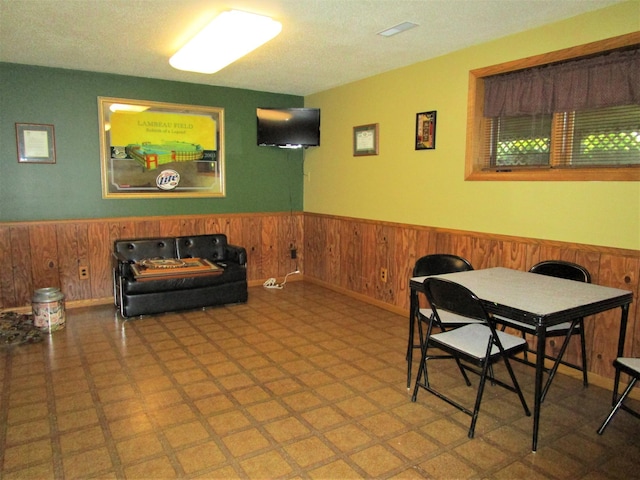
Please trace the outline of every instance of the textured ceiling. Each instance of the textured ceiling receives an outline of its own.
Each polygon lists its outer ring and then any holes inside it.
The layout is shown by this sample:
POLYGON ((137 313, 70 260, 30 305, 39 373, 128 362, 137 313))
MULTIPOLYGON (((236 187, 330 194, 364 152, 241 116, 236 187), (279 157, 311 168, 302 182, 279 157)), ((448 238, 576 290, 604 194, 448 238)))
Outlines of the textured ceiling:
POLYGON ((299 95, 307 95, 508 35, 614 4, 621 0, 233 0, 223 1, 201 0, 0 0, 0 61, 7 62, 120 74, 299 95), (215 74, 209 75, 184 72, 173 69, 168 62, 169 57, 200 28, 218 13, 233 8, 271 16, 283 24, 282 34, 259 49, 215 74), (405 21, 417 23, 419 27, 390 38, 380 37, 377 32, 405 21))

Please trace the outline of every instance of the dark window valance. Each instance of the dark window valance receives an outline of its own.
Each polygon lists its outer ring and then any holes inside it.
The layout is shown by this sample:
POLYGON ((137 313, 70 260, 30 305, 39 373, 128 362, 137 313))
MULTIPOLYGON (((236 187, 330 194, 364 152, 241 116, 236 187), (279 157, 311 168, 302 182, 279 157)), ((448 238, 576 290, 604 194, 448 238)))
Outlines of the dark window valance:
POLYGON ((545 114, 623 105, 640 104, 640 47, 630 50, 613 52, 588 58, 532 68, 511 73, 486 77, 484 80, 485 94, 484 117, 545 114))

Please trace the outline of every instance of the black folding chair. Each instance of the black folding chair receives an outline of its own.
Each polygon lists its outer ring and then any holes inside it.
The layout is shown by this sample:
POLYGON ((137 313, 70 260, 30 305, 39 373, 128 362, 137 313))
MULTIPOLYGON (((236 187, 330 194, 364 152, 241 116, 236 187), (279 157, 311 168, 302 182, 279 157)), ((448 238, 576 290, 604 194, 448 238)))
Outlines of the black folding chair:
MULTIPOLYGON (((417 260, 414 266, 412 277, 428 276, 474 270, 469 261, 459 256, 451 254, 431 254, 422 257, 417 260)), ((409 337, 409 343, 407 353, 408 366, 407 377, 407 389, 410 385, 411 375, 412 348, 418 348, 423 349, 424 345, 424 335, 423 324, 428 324, 433 317, 432 309, 428 306, 420 307, 418 303, 416 311, 412 313, 413 320, 410 328, 415 329, 415 323, 417 323, 419 341, 417 345, 412 345, 411 334, 409 337)), ((460 326, 474 321, 443 312, 442 319, 438 321, 438 327, 443 330, 460 326)), ((462 369, 461 371, 466 380, 466 375, 462 369)), ((432 356, 428 358, 438 358, 432 356)))
MULTIPOLYGON (((621 409, 626 411, 636 417, 640 419, 640 413, 626 405, 625 401, 635 384, 640 377, 640 358, 619 357, 614 362, 614 366, 618 372, 624 373, 630 376, 630 381, 623 393, 616 401, 615 398, 618 394, 616 390, 614 397, 614 401, 615 403, 609 414, 597 431, 598 435, 602 435, 605 429, 616 413, 621 409)), ((617 391, 617 385, 615 387, 617 391)))
MULTIPOLYGON (((582 317, 547 328, 546 337, 565 338, 557 354, 545 356, 553 362, 553 366, 546 370, 549 375, 542 391, 541 401, 543 401, 557 372, 558 368, 562 364, 581 371, 583 379, 583 384, 586 388, 588 384, 584 324, 582 317), (579 365, 565 361, 563 358, 573 334, 578 336, 580 341, 581 364, 579 365)), ((534 273, 588 283, 592 282, 591 277, 587 269, 574 263, 557 260, 547 260, 534 265, 529 271, 534 273)), ((535 335, 535 326, 514 320, 496 317, 496 321, 506 327, 510 327, 520 331, 523 337, 526 338, 526 334, 535 335)), ((535 367, 534 362, 529 362, 527 356, 528 348, 524 353, 524 363, 535 367)))
POLYGON ((435 277, 425 279, 424 289, 433 311, 433 315, 424 340, 425 346, 422 350, 422 356, 412 398, 414 402, 421 387, 472 417, 468 434, 469 438, 473 438, 485 384, 487 379, 500 386, 517 394, 527 417, 530 412, 509 361, 509 357, 526 349, 526 341, 520 337, 496 330, 493 321, 476 295, 465 287, 451 281, 435 277), (468 408, 437 390, 430 384, 427 365, 427 353, 429 347, 438 348, 455 359, 466 370, 472 371, 480 376, 477 394, 473 410, 468 408), (446 312, 477 321, 449 330, 433 334, 432 329, 446 312), (510 385, 494 377, 492 365, 503 360, 511 381, 510 385))

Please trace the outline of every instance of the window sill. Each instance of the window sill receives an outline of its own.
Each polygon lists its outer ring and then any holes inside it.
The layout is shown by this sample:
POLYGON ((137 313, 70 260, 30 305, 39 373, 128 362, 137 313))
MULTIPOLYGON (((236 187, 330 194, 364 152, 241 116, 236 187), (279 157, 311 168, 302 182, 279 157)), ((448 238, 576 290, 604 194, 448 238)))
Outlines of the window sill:
POLYGON ((503 171, 474 171, 466 175, 465 180, 468 181, 640 181, 640 168, 630 167, 632 168, 616 168, 546 169, 542 170, 534 169, 503 171))

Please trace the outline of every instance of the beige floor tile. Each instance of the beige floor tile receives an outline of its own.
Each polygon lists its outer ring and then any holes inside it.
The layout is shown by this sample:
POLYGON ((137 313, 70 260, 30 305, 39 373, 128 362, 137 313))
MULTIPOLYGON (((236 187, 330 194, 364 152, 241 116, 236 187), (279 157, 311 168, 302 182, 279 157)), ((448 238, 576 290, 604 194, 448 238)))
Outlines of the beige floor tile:
POLYGON ((176 455, 184 471, 189 475, 215 466, 224 464, 226 461, 226 457, 217 444, 213 441, 210 441, 182 449, 176 453, 176 455))
POLYGON ((331 406, 324 406, 326 407, 321 407, 304 412, 300 415, 316 429, 321 431, 346 421, 346 417, 337 409, 331 406))
POLYGON ((454 456, 449 453, 444 453, 419 464, 419 466, 426 474, 428 478, 449 478, 464 479, 477 478, 479 472, 463 461, 454 456))
POLYGON ((101 447, 75 454, 67 455, 63 456, 63 466, 66 479, 84 479, 94 477, 102 477, 107 473, 111 472, 112 466, 112 462, 111 457, 106 447, 101 447))
POLYGON ((319 480, 334 479, 338 479, 345 480, 365 478, 343 460, 338 460, 309 471, 309 476, 313 479, 319 480))
POLYGON ((59 442, 63 454, 71 453, 90 448, 94 448, 103 445, 105 442, 105 437, 101 427, 98 425, 95 426, 84 428, 80 430, 73 431, 60 434, 59 442))
POLYGON ((422 427, 421 431, 427 434, 431 437, 444 444, 447 445, 457 442, 467 437, 468 431, 468 427, 459 425, 450 421, 450 420, 444 418, 430 423, 422 427))
POLYGON ((359 448, 371 442, 372 437, 367 434, 362 427, 354 424, 348 424, 326 432, 323 434, 336 448, 343 452, 348 452, 359 448))
POLYGON ((57 429, 62 432, 91 425, 97 425, 99 422, 98 414, 94 408, 91 408, 82 410, 70 412, 58 415, 57 420, 57 429))
POLYGON ((48 417, 49 413, 49 407, 45 401, 39 403, 20 405, 14 408, 10 409, 7 421, 8 424, 12 425, 25 422, 31 420, 48 417))
POLYGON ((400 431, 405 429, 405 425, 387 412, 381 412, 360 420, 360 424, 364 426, 371 433, 379 437, 387 437, 400 431))
POLYGON ((225 411, 234 408, 234 402, 224 395, 213 395, 194 401, 194 404, 200 413, 206 416, 225 411))
POLYGON ((196 416, 196 415, 190 405, 185 403, 180 403, 171 406, 155 409, 147 408, 147 410, 151 419, 154 424, 160 427, 164 427, 181 423, 191 422, 196 416))
POLYGON ((210 425, 217 434, 221 436, 237 430, 246 428, 247 426, 251 425, 251 420, 242 412, 237 410, 236 409, 207 418, 210 425))
POLYGON ((49 463, 53 456, 53 452, 51 442, 49 438, 11 447, 4 450, 4 458, 3 469, 11 471, 19 468, 23 468, 31 464, 49 463))
POLYGON ((31 466, 23 469, 11 471, 3 471, 3 480, 15 480, 38 479, 50 479, 55 478, 55 472, 53 464, 50 460, 49 462, 31 466))
POLYGON ((214 382, 211 379, 207 378, 202 380, 188 383, 182 387, 191 400, 200 399, 206 397, 210 397, 219 394, 220 390, 214 382))
POLYGON ((124 468, 125 477, 129 480, 133 480, 166 479, 177 478, 178 476, 173 466, 168 458, 164 457, 160 457, 146 461, 124 468))
POLYGON ((284 450, 294 459, 296 463, 302 467, 306 467, 333 459, 336 455, 334 451, 325 445, 321 440, 316 437, 311 437, 288 445, 284 447, 284 450))
POLYGON ((23 442, 36 440, 50 436, 50 431, 49 418, 42 419, 13 425, 8 425, 6 429, 6 444, 11 446, 19 444, 23 442))
POLYGON ((209 437, 209 434, 200 422, 189 422, 191 423, 182 424, 167 428, 163 430, 164 435, 173 448, 177 448, 198 442, 209 437))
POLYGON ((305 411, 318 406, 322 404, 323 400, 318 396, 312 392, 308 391, 304 391, 302 392, 296 393, 283 397, 283 400, 292 410, 300 412, 305 411))
POLYGON ((281 443, 307 435, 309 433, 309 429, 301 422, 297 418, 289 417, 264 425, 265 430, 273 437, 276 442, 281 443))
POLYGON ((227 436, 222 439, 224 443, 234 457, 238 457, 264 449, 269 446, 269 442, 256 428, 251 428, 251 429, 240 431, 227 436))
MULTIPOLYGON (((350 458, 371 477, 378 477, 387 473, 399 467, 403 464, 402 460, 381 445, 377 445, 350 455, 350 458)), ((441 476, 435 478, 446 478, 441 476)))
POLYGON ((241 462, 240 464, 248 478, 259 479, 270 479, 283 477, 291 473, 293 469, 285 459, 277 451, 269 451, 241 462))
POLYGON ((154 427, 146 414, 142 412, 120 419, 109 422, 109 431, 114 440, 121 440, 144 432, 148 432, 152 431, 154 427))
POLYGON ((416 460, 422 457, 430 455, 439 449, 438 445, 430 439, 423 435, 415 431, 411 431, 393 438, 386 443, 404 456, 412 460, 416 460))
POLYGON ((121 461, 124 465, 142 460, 143 459, 157 455, 163 452, 162 444, 154 433, 145 433, 119 442, 116 444, 116 448, 121 461))
POLYGON ((190 384, 203 381, 209 378, 208 372, 202 369, 198 368, 192 368, 194 369, 184 370, 173 373, 173 377, 177 383, 184 387, 190 384))

